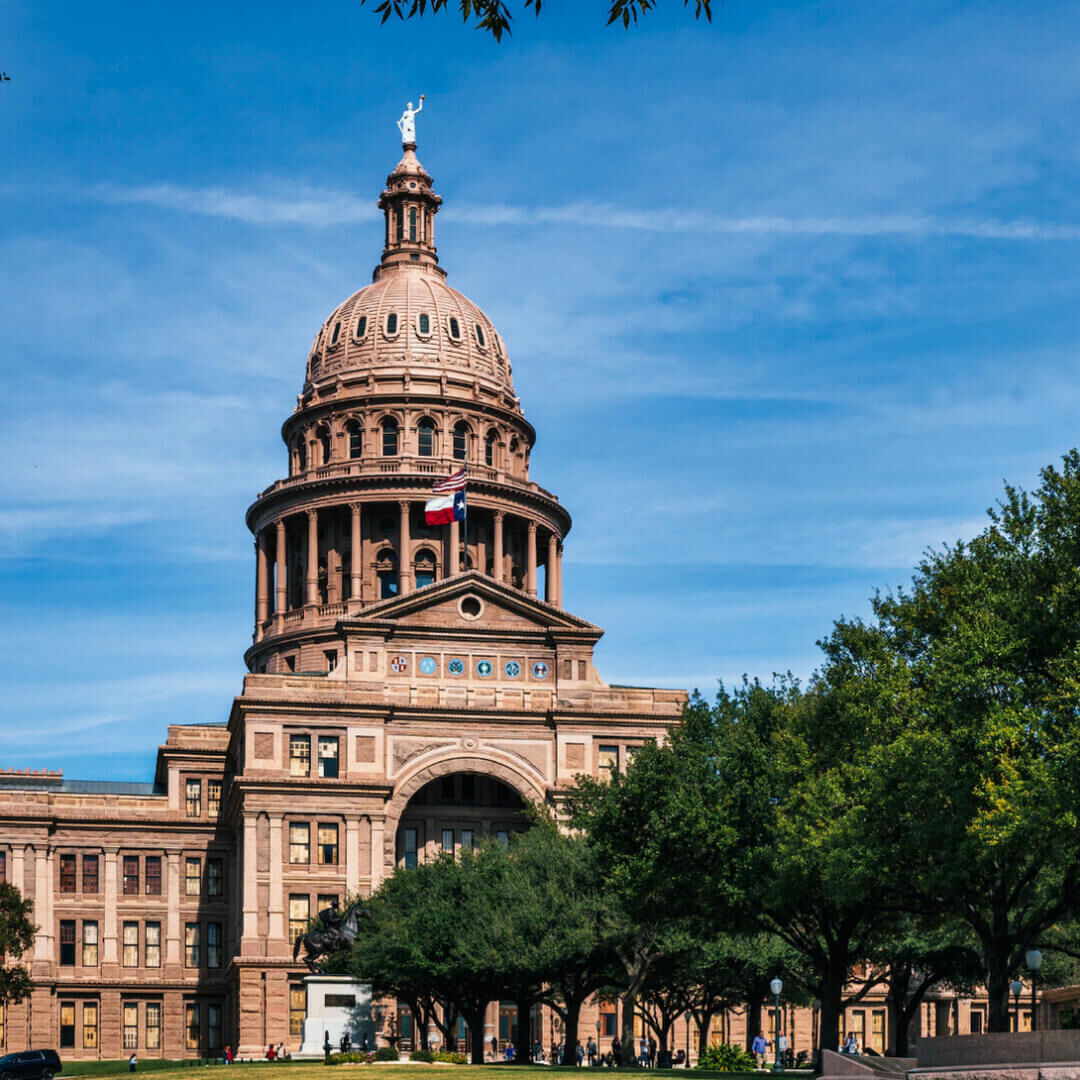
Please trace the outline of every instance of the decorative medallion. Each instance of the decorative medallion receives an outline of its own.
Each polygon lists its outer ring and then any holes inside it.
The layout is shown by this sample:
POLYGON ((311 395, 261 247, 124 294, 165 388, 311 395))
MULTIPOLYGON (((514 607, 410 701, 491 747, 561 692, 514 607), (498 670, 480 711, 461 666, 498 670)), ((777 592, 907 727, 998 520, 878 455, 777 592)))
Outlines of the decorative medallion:
POLYGON ((419 662, 419 669, 422 674, 429 675, 435 674, 438 666, 436 660, 430 656, 423 656, 419 662))
POLYGON ((515 661, 507 661, 504 666, 504 671, 507 677, 512 678, 518 678, 521 672, 521 666, 519 662, 515 661))
POLYGON ((549 669, 546 663, 538 661, 532 665, 532 674, 537 679, 546 679, 549 673, 549 669))
POLYGON ((465 669, 464 661, 460 658, 452 658, 447 665, 447 670, 450 675, 457 676, 462 675, 465 669))
POLYGON ((476 738, 469 736, 463 738, 462 743, 464 748, 472 750, 478 746, 478 742, 476 738))
POLYGON ((407 672, 408 668, 408 660, 406 656, 399 654, 391 658, 390 667, 393 672, 399 674, 407 672))
POLYGON ((492 674, 493 666, 489 660, 479 660, 476 665, 476 673, 482 677, 488 677, 492 674))

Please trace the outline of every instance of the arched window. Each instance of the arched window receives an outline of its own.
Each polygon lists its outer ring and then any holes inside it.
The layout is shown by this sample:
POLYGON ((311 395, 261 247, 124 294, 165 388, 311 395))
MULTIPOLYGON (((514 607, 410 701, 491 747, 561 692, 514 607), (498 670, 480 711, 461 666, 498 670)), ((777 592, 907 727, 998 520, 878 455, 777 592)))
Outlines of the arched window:
POLYGON ((307 470, 307 450, 305 441, 302 438, 297 445, 297 456, 298 470, 301 474, 307 470))
POLYGON ((401 242, 403 238, 404 212, 404 208, 399 205, 395 214, 396 220, 396 241, 401 242))
POLYGON ((394 550, 389 547, 384 547, 378 554, 376 560, 376 574, 378 582, 380 599, 386 599, 397 595, 398 588, 397 560, 394 550))
POLYGON ((426 336, 430 334, 430 316, 426 313, 420 313, 418 320, 418 330, 419 334, 426 336))
POLYGON ((386 331, 387 335, 395 335, 398 330, 398 317, 396 313, 392 312, 386 316, 386 331))
POLYGON ((469 432, 468 425, 463 421, 456 424, 453 430, 453 454, 454 458, 462 461, 466 460, 467 454, 467 443, 469 432))
POLYGON ((477 344, 482 348, 486 348, 486 338, 482 326, 476 323, 475 328, 477 344))
POLYGON ((382 422, 382 452, 383 456, 395 456, 398 452, 398 423, 393 417, 387 417, 382 422))
POLYGON ((497 440, 497 434, 493 431, 489 431, 485 439, 485 447, 484 451, 485 459, 485 464, 490 467, 494 467, 494 459, 495 447, 497 440))
POLYGON ((366 315, 361 315, 357 321, 355 331, 355 336, 358 341, 364 339, 366 335, 368 319, 366 315))
POLYGON ((417 212, 415 208, 410 208, 409 213, 409 240, 414 243, 417 239, 417 212))
POLYGON ((419 421, 417 429, 418 435, 418 455, 430 457, 434 455, 435 431, 434 421, 426 417, 419 421))
POLYGON ((331 345, 332 347, 337 345, 340 336, 341 326, 341 322, 339 321, 335 323, 332 334, 331 345))
POLYGON ((450 338, 455 341, 461 341, 461 333, 459 320, 455 317, 451 316, 449 319, 448 324, 450 338))
POLYGON ((329 464, 331 460, 332 450, 332 443, 330 433, 328 429, 324 427, 319 429, 317 436, 321 451, 321 463, 325 465, 329 464))
POLYGON ((418 589, 434 583, 436 570, 436 559, 434 553, 426 549, 421 549, 416 553, 414 570, 415 576, 415 587, 418 589))
POLYGON ((346 429, 348 440, 348 451, 350 459, 356 459, 362 457, 363 449, 363 430, 361 424, 357 421, 353 420, 347 424, 346 429))

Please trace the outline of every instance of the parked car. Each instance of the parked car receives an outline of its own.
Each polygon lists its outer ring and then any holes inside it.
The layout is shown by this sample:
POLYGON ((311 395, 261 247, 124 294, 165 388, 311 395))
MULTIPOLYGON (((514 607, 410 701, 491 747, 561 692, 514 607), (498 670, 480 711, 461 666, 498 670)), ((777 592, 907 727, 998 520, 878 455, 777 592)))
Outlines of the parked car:
POLYGON ((62 1062, 56 1050, 33 1050, 10 1054, 0 1057, 0 1080, 49 1080, 62 1071, 62 1062))

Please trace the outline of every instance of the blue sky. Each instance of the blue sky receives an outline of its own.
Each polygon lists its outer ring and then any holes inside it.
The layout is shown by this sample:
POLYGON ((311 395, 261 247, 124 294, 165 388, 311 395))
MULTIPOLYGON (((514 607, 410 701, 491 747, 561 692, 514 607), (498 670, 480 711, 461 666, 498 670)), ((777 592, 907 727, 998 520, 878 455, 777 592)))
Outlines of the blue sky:
POLYGON ((0 428, 0 643, 4 659, 0 766, 63 766, 67 776, 147 779, 168 722, 224 721, 241 681, 252 616, 253 556, 242 514, 257 491, 286 470, 279 429, 299 390, 312 334, 339 301, 368 280, 382 243, 375 200, 400 151, 394 122, 406 101, 426 92, 418 152, 445 200, 437 240, 452 283, 486 309, 506 338, 525 412, 540 433, 532 471, 575 515, 564 571, 566 606, 608 629, 597 659, 609 681, 697 687, 785 670, 807 675, 834 617, 866 614, 873 589, 905 582, 922 549, 976 533, 1005 479, 1026 486, 1078 441, 1080 306, 1080 8, 1068 3, 717 3, 711 28, 668 0, 632 32, 604 28, 604 0, 547 0, 540 22, 523 13, 501 47, 450 19, 385 26, 358 2, 157 5, 6 0, 0 14, 0 131, 5 161, 0 183, 0 337, 7 416, 0 428))

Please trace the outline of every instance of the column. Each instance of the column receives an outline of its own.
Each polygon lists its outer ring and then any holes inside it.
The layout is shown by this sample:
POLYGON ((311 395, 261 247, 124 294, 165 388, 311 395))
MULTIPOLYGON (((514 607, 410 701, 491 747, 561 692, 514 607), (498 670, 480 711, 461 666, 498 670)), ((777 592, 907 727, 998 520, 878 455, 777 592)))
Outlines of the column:
POLYGON ((460 572, 461 568, 460 561, 460 523, 455 520, 450 523, 449 532, 449 555, 447 563, 448 567, 448 575, 454 575, 460 572))
POLYGON ((360 818, 351 815, 346 818, 345 853, 346 879, 346 892, 350 895, 354 895, 358 892, 361 873, 359 864, 360 844, 360 818))
POLYGON ((166 920, 165 960, 166 964, 179 968, 181 964, 180 895, 180 857, 178 852, 169 852, 167 856, 167 878, 166 885, 168 906, 166 920))
POLYGON ((308 523, 308 532, 306 578, 307 604, 313 605, 318 603, 318 515, 316 510, 312 509, 307 511, 308 523))
POLYGON ((35 889, 34 914, 39 925, 35 938, 35 959, 48 963, 52 958, 52 903, 53 899, 51 870, 53 857, 46 841, 35 848, 35 889))
POLYGON ((402 499, 399 503, 400 512, 399 545, 398 559, 399 563, 399 585, 398 590, 399 596, 404 596, 411 592, 411 543, 409 513, 410 509, 410 502, 402 499))
POLYGON ((548 603, 555 604, 557 592, 557 537, 553 532, 549 534, 545 578, 545 598, 548 603))
POLYGON ((257 566, 256 573, 256 626, 257 634, 261 637, 262 627, 268 616, 268 557, 266 543, 261 530, 256 533, 255 541, 257 566))
POLYGON ((275 566, 276 587, 275 596, 275 614, 282 614, 286 610, 287 600, 287 571, 286 548, 286 531, 284 519, 279 519, 276 523, 276 549, 275 566))
POLYGON ((247 955, 255 955, 258 933, 257 855, 257 820, 255 814, 246 814, 243 823, 243 842, 242 865, 243 874, 242 893, 242 917, 243 953, 247 955))
POLYGON ((529 521, 527 529, 527 592, 530 597, 537 597, 537 558, 536 539, 537 527, 535 521, 529 521))
POLYGON ((559 544, 557 552, 556 567, 556 597, 555 602, 557 606, 562 607, 563 603, 563 582, 562 575, 563 545, 559 544))
POLYGON ((278 813, 270 814, 269 825, 269 903, 268 907, 269 917, 268 936, 272 939, 285 939, 284 899, 282 877, 282 859, 283 855, 282 834, 282 816, 278 813))
POLYGON ((504 518, 504 511, 496 510, 494 514, 493 567, 493 574, 494 580, 502 582, 504 578, 504 542, 503 538, 504 518))
POLYGON ((104 870, 104 925, 99 928, 100 934, 101 955, 100 959, 101 965, 118 963, 117 946, 117 909, 118 849, 113 849, 105 851, 104 870))
POLYGON ((361 599, 363 560, 361 521, 361 503, 351 503, 351 538, 350 561, 351 570, 350 593, 350 599, 360 601, 361 599))
POLYGON ((370 852, 371 862, 371 892, 374 893, 381 883, 383 877, 384 849, 384 835, 385 819, 372 817, 371 822, 371 848, 370 852))

